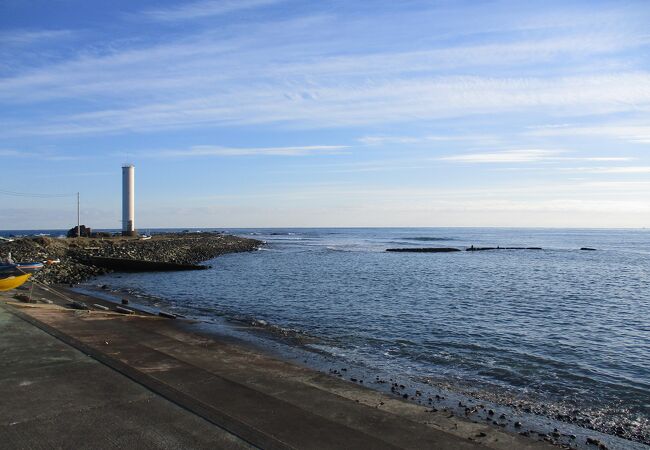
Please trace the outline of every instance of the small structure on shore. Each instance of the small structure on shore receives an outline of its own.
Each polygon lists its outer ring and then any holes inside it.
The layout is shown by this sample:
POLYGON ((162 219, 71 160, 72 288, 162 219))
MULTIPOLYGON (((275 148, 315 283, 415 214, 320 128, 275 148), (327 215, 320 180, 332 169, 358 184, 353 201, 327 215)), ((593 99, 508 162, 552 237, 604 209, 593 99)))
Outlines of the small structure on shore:
POLYGON ((129 164, 122 166, 122 186, 123 190, 122 215, 122 236, 136 236, 135 222, 134 218, 135 214, 135 201, 134 170, 134 166, 129 164))
POLYGON ((84 226, 86 225, 78 225, 68 230, 67 234, 65 235, 69 238, 82 237, 91 237, 92 233, 92 229, 89 227, 84 226))

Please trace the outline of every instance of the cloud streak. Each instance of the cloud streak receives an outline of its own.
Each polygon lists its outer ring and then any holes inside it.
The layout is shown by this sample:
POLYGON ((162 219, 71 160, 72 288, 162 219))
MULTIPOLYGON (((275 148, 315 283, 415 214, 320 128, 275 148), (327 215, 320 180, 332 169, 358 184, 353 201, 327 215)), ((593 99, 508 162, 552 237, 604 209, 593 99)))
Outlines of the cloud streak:
POLYGON ((544 161, 557 158, 564 151, 558 150, 551 150, 530 149, 526 150, 512 150, 488 153, 477 153, 448 156, 439 158, 440 160, 460 163, 481 164, 510 163, 535 162, 544 161))
POLYGON ((650 143, 650 125, 646 124, 627 124, 605 123, 597 126, 581 126, 569 125, 539 128, 528 132, 529 135, 534 136, 595 136, 626 141, 631 143, 644 144, 650 143))
POLYGON ((276 147, 225 147, 219 146, 197 145, 188 149, 174 150, 166 150, 152 151, 140 153, 128 153, 120 154, 120 156, 139 156, 159 158, 188 158, 211 157, 263 156, 279 156, 283 157, 298 156, 316 155, 339 154, 348 147, 343 145, 322 145, 300 146, 276 147))
POLYGON ((576 161, 607 162, 614 162, 629 161, 634 158, 628 157, 606 157, 584 156, 579 157, 561 156, 568 152, 564 150, 530 149, 519 149, 517 150, 507 150, 495 152, 487 152, 463 154, 441 157, 439 160, 458 163, 481 164, 527 163, 541 162, 576 161))
POLYGON ((613 113, 628 110, 631 105, 650 110, 650 74, 635 73, 580 77, 568 77, 556 79, 459 77, 441 77, 411 80, 402 80, 326 85, 257 85, 218 87, 202 96, 161 103, 146 103, 133 107, 126 107, 59 116, 54 119, 43 119, 37 124, 16 122, 3 132, 4 135, 61 135, 94 134, 128 131, 149 131, 176 127, 217 126, 251 124, 281 124, 305 127, 338 127, 407 122, 485 114, 521 112, 545 110, 559 114, 613 113))
POLYGON ((650 173, 650 166, 610 166, 606 167, 580 167, 562 168, 561 170, 568 172, 573 172, 597 174, 646 174, 650 173))
POLYGON ((51 44, 51 40, 66 39, 74 37, 77 33, 71 30, 11 30, 0 32, 0 41, 4 45, 14 45, 19 46, 39 44, 44 43, 51 44))
POLYGON ((143 12, 141 16, 153 21, 168 22, 197 19, 222 15, 237 11, 251 9, 276 4, 285 0, 208 0, 188 3, 180 6, 169 8, 152 9, 143 12))
POLYGON ((28 159, 50 161, 70 161, 82 159, 82 157, 63 154, 57 154, 50 152, 39 152, 10 149, 0 149, 0 157, 16 159, 28 159))

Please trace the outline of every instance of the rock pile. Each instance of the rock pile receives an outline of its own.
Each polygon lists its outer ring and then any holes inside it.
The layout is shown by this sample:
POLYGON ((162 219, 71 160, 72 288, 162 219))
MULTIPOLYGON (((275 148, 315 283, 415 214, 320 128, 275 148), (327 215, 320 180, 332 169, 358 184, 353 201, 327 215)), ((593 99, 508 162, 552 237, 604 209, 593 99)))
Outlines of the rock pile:
POLYGON ((30 237, 18 239, 14 241, 0 244, 0 259, 4 259, 10 251, 15 261, 39 261, 60 259, 60 264, 49 265, 35 275, 36 280, 50 284, 75 284, 97 275, 108 272, 108 270, 81 262, 84 256, 96 256, 180 263, 185 264, 195 264, 226 253, 249 251, 257 249, 263 243, 257 240, 215 233, 180 233, 158 235, 149 240, 141 240, 119 237, 101 238, 54 239, 46 237, 30 237))
POLYGON ((74 238, 79 236, 82 237, 91 237, 92 231, 90 227, 86 227, 85 225, 81 225, 80 227, 76 226, 67 231, 67 237, 70 238, 74 238))

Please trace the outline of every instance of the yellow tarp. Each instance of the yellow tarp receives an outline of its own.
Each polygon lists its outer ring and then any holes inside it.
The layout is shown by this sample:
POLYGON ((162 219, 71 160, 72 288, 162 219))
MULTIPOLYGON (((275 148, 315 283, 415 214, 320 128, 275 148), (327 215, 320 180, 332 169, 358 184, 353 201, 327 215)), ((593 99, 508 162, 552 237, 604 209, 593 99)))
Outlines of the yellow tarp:
POLYGON ((5 291, 17 288, 26 282, 31 276, 31 274, 25 274, 23 275, 11 276, 4 278, 0 278, 0 291, 5 291))

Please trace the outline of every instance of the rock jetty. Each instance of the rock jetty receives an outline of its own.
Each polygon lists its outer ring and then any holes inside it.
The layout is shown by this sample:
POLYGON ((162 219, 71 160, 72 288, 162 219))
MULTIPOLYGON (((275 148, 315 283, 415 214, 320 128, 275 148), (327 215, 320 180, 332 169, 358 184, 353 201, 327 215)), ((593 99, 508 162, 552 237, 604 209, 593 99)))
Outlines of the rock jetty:
POLYGON ((170 233, 157 235, 147 241, 134 238, 113 237, 107 238, 67 238, 27 237, 0 244, 0 258, 5 258, 10 251, 14 261, 30 261, 61 260, 58 264, 48 265, 34 276, 36 280, 49 284, 76 284, 92 277, 106 273, 111 270, 90 263, 90 257, 114 258, 182 264, 194 264, 211 259, 222 254, 255 250, 264 243, 262 241, 217 233, 170 233))
POLYGON ((466 251, 481 251, 504 250, 543 250, 543 248, 541 247, 499 247, 501 246, 493 247, 476 247, 472 246, 467 248, 466 251))
POLYGON ((462 250, 455 248, 433 247, 428 247, 426 248, 389 248, 385 250, 388 252, 399 252, 420 253, 441 253, 458 252, 462 250))

